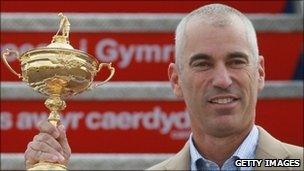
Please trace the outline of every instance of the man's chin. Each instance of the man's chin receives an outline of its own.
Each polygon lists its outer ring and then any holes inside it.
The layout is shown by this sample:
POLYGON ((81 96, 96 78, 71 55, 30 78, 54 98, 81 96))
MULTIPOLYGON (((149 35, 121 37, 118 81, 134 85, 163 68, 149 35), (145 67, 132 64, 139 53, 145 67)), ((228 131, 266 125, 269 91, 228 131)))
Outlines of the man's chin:
POLYGON ((222 118, 222 120, 218 120, 211 125, 212 129, 211 130, 213 133, 213 135, 219 138, 228 136, 233 134, 237 132, 238 132, 239 127, 237 125, 240 125, 238 124, 237 124, 235 118, 234 120, 228 119, 223 120, 222 118))

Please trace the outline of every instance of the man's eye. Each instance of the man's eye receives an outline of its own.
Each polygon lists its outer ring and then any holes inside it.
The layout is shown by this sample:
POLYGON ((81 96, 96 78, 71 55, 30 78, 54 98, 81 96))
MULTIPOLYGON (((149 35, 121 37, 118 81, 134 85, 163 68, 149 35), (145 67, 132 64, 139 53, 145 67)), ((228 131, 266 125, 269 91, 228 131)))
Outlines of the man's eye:
POLYGON ((206 70, 210 68, 211 66, 211 64, 207 62, 194 62, 192 66, 194 68, 201 70, 206 70))
POLYGON ((235 68, 241 68, 246 66, 247 64, 247 62, 243 60, 233 60, 229 62, 230 67, 235 68))

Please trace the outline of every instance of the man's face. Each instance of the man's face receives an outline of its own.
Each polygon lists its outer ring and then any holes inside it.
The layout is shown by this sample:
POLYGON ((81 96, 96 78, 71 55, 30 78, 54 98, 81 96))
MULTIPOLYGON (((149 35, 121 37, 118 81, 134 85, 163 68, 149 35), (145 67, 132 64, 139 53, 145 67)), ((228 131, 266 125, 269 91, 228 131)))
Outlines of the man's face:
POLYGON ((259 56, 259 63, 254 57, 246 36, 244 27, 242 23, 235 22, 230 25, 220 27, 209 25, 205 23, 192 20, 188 22, 186 29, 186 44, 180 61, 182 69, 178 70, 176 64, 171 64, 169 68, 169 75, 170 79, 173 84, 175 94, 184 98, 191 120, 192 129, 198 129, 218 137, 224 136, 247 129, 254 123, 257 95, 264 85, 263 57, 259 56))

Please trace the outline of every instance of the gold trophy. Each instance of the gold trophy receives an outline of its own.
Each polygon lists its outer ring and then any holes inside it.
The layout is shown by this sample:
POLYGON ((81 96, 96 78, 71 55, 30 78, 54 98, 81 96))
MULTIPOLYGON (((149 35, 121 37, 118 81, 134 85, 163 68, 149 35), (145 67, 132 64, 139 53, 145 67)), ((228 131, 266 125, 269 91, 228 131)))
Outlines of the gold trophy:
MULTIPOLYGON (((74 49, 69 43, 69 38, 70 24, 67 17, 60 13, 57 15, 61 18, 60 22, 60 26, 57 32, 53 37, 51 43, 46 47, 38 48, 27 51, 20 55, 19 55, 17 51, 7 50, 2 54, 3 61, 11 72, 19 77, 35 90, 47 96, 45 103, 45 105, 51 112, 48 118, 48 121, 55 126, 60 119, 60 113, 66 106, 64 99, 82 92, 92 87, 92 83, 95 76, 103 67, 107 67, 110 71, 110 74, 106 80, 94 86, 95 87, 103 84, 110 80, 113 76, 116 69, 111 66, 111 63, 100 63, 92 56, 82 51, 74 49), (22 74, 18 74, 8 63, 6 59, 10 53, 14 53, 21 63, 21 70, 22 74)), ((66 166, 56 163, 39 162, 28 170, 67 170, 66 166)))

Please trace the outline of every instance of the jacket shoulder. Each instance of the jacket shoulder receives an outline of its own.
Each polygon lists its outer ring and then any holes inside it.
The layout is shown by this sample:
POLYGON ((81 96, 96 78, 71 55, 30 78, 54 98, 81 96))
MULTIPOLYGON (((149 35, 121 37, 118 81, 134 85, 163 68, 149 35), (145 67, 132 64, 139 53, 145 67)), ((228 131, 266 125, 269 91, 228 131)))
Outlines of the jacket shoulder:
POLYGON ((172 157, 168 158, 170 159, 166 159, 166 160, 151 167, 146 170, 167 170, 165 166, 168 164, 172 157))
POLYGON ((282 143, 284 147, 285 149, 286 147, 286 149, 289 153, 290 154, 289 158, 294 159, 301 159, 299 160, 303 161, 303 152, 304 148, 299 146, 294 145, 282 142, 284 143, 282 143))
POLYGON ((178 153, 166 160, 147 169, 150 170, 189 170, 190 156, 189 143, 187 142, 184 146, 178 153))

